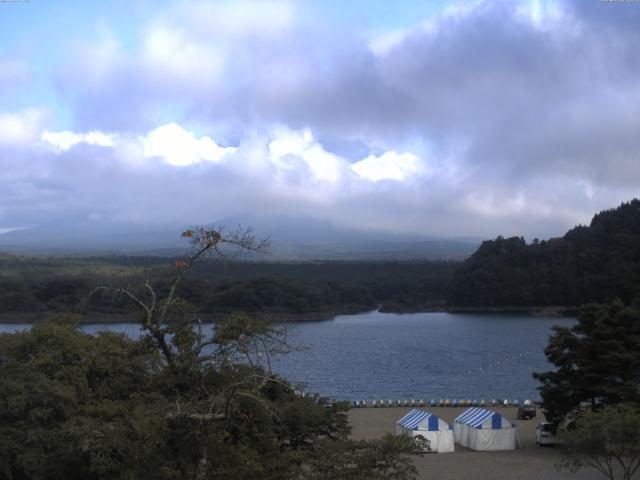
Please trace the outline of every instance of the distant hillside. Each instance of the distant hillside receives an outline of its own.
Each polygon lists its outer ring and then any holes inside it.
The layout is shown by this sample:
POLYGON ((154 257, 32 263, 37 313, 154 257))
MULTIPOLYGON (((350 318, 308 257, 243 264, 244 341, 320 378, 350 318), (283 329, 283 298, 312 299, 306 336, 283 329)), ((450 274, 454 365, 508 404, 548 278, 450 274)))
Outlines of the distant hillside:
MULTIPOLYGON (((341 313, 371 310, 379 306, 386 311, 400 312, 444 308, 446 287, 458 262, 411 262, 390 261, 372 262, 355 261, 347 262, 230 262, 215 261, 196 265, 179 288, 178 294, 206 316, 240 310, 253 314, 265 315, 281 320, 327 319, 341 313)), ((98 284, 132 289, 141 296, 145 296, 144 283, 147 279, 162 292, 176 273, 174 259, 163 257, 88 257, 76 258, 54 257, 27 257, 0 253, 0 323, 42 319, 51 313, 79 311, 88 294, 98 284)), ((129 321, 137 306, 123 298, 106 297, 93 297, 91 305, 81 308, 94 320, 104 314, 117 314, 129 321)))
POLYGON ((640 200, 635 199, 614 209, 603 211, 594 216, 589 226, 578 226, 566 233, 564 237, 527 244, 523 238, 501 238, 483 242, 477 251, 461 265, 455 273, 449 285, 447 299, 449 305, 457 307, 494 306, 547 306, 554 305, 575 306, 593 301, 605 301, 613 297, 619 297, 627 301, 640 298, 640 200))
MULTIPOLYGON (((210 223, 216 227, 236 228, 252 226, 259 237, 270 237, 272 241, 268 259, 272 261, 289 260, 401 260, 426 259, 430 260, 451 259, 460 260, 468 257, 479 246, 480 238, 443 238, 431 236, 356 229, 337 225, 327 220, 270 215, 244 214, 226 218, 210 223)), ((188 245, 179 234, 191 225, 141 225, 116 222, 96 221, 80 216, 33 226, 0 234, 0 251, 31 255, 76 256, 117 255, 142 255, 175 257, 183 254, 188 245)), ((244 260, 262 260, 257 256, 245 255, 244 260)))

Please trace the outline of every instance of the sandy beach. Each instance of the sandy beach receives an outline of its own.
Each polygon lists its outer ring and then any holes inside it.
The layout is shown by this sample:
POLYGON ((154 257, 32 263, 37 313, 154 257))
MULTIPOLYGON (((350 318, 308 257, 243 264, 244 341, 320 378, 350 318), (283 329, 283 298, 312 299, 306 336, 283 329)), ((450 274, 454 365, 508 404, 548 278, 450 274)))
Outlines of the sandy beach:
MULTIPOLYGON (((534 420, 516 420, 516 408, 510 407, 492 408, 516 424, 521 448, 514 451, 492 452, 475 452, 456 445, 455 453, 429 454, 415 460, 421 478, 445 480, 576 480, 596 480, 605 478, 596 470, 585 470, 573 474, 564 471, 560 472, 554 466, 560 457, 558 447, 539 447, 535 441, 535 428, 537 423, 543 419, 540 410, 534 420)), ((395 433, 395 422, 412 409, 403 406, 391 408, 375 408, 353 409, 348 413, 354 439, 367 439, 378 438, 387 433, 395 433)), ((465 409, 452 407, 429 407, 423 409, 430 411, 449 423, 465 409)))

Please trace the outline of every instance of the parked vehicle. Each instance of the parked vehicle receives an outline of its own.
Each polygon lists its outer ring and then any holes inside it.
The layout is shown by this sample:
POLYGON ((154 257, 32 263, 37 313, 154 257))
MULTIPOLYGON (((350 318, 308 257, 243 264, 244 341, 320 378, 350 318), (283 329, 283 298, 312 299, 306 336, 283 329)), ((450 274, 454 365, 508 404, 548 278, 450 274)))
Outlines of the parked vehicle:
POLYGON ((535 405, 522 405, 518 407, 517 414, 517 420, 528 420, 532 419, 536 417, 536 409, 535 405))
POLYGON ((554 429, 552 424, 548 422, 539 422, 536 428, 536 442, 539 446, 548 445, 555 445, 559 442, 555 434, 556 433, 554 429))

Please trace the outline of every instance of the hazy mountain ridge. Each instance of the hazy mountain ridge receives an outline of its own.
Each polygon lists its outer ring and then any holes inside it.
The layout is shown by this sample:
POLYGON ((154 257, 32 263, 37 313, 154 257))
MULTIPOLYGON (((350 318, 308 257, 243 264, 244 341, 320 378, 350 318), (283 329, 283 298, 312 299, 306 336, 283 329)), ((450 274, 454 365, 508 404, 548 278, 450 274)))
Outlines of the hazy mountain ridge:
MULTIPOLYGON (((231 230, 240 226, 251 226, 258 237, 270 237, 272 244, 267 260, 291 260, 408 259, 421 258, 428 259, 462 259, 470 255, 480 242, 478 238, 442 238, 411 234, 400 234, 378 231, 367 231, 337 226, 330 221, 278 216, 261 216, 245 214, 225 218, 211 223, 215 227, 231 230)), ((0 234, 0 249, 17 253, 79 256, 120 254, 166 256, 175 256, 181 254, 189 247, 179 234, 189 225, 166 225, 146 226, 112 222, 97 222, 81 218, 48 223, 0 234)))

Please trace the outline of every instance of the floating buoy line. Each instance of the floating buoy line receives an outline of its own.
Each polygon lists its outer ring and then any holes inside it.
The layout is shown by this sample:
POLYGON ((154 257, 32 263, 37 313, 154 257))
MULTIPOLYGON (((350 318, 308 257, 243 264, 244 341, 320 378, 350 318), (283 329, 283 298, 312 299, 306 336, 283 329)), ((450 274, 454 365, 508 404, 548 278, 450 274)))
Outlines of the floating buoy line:
POLYGON ((400 400, 383 399, 370 401, 362 400, 352 400, 352 405, 357 408, 379 408, 402 407, 503 407, 518 407, 522 405, 527 406, 532 406, 538 404, 527 399, 523 401, 516 399, 512 400, 506 399, 477 400, 463 399, 434 399, 426 400, 422 399, 400 400))
MULTIPOLYGON (((419 407, 513 407, 540 405, 537 401, 515 399, 511 400, 502 398, 484 399, 441 399, 386 399, 364 400, 354 400, 350 401, 353 407, 360 408, 419 407)), ((452 377, 460 379, 470 375, 474 375, 482 372, 487 373, 538 352, 536 351, 527 350, 513 353, 487 364, 452 375, 452 377)), ((313 394, 315 398, 320 399, 320 402, 326 405, 331 405, 338 400, 313 394)), ((296 391, 296 393, 302 396, 309 396, 309 394, 296 391)))
MULTIPOLYGON (((494 398, 489 400, 481 399, 432 399, 428 400, 422 399, 407 399, 353 400, 349 402, 353 407, 360 408, 380 408, 403 407, 509 407, 532 406, 539 405, 539 402, 535 402, 528 399, 524 400, 516 399, 512 400, 506 399, 498 399, 494 398)), ((294 391, 298 396, 313 396, 316 402, 326 406, 330 406, 339 401, 317 395, 309 395, 300 391, 294 391)))

